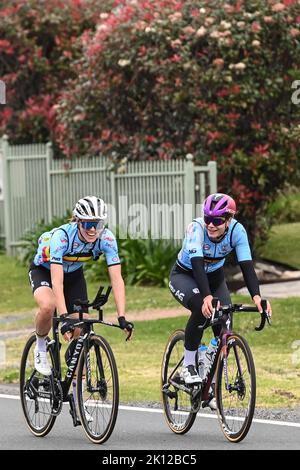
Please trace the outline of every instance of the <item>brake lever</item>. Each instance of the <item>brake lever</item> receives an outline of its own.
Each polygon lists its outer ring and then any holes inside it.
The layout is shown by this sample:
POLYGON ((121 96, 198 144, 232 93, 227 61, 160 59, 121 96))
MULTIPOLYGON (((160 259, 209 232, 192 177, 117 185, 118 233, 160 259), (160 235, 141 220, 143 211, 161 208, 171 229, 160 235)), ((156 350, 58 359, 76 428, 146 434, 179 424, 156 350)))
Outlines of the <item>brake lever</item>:
POLYGON ((126 342, 129 341, 133 333, 134 328, 133 330, 132 328, 132 330, 129 331, 131 332, 129 332, 127 337, 126 338, 126 342))
POLYGON ((129 341, 133 333, 134 329, 134 324, 129 322, 129 323, 131 327, 129 330, 127 329, 124 330, 128 332, 128 334, 126 338, 126 342, 129 341))
POLYGON ((271 327, 272 324, 270 315, 267 312, 267 301, 266 299, 262 299, 261 301, 261 305, 263 310, 261 314, 261 322, 259 326, 254 328, 257 331, 261 331, 265 326, 266 319, 268 323, 271 327))

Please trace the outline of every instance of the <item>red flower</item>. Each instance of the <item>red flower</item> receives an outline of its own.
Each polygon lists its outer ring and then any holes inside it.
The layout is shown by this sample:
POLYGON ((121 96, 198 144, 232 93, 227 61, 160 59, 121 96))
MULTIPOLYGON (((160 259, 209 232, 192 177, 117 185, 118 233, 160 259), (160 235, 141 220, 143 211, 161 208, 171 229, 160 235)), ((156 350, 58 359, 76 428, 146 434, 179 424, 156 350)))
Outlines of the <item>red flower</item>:
POLYGON ((215 141, 219 139, 222 135, 222 133, 218 131, 208 131, 207 134, 207 144, 210 145, 215 141))
POLYGON ((175 54, 171 57, 170 61, 171 59, 171 62, 178 63, 181 61, 181 57, 177 54, 175 54))
POLYGON ((104 140, 108 140, 110 138, 111 134, 111 130, 109 129, 104 129, 101 134, 101 139, 104 140))
POLYGON ((156 141, 156 140, 155 136, 151 135, 147 135, 146 134, 145 139, 148 143, 152 143, 156 141))
POLYGON ((13 115, 13 111, 12 108, 5 107, 1 113, 1 118, 7 122, 11 117, 13 115))
POLYGON ((258 145, 254 147, 254 152, 260 155, 265 156, 269 155, 269 144, 264 144, 266 145, 258 145))
POLYGON ((217 94, 218 97, 224 97, 233 94, 239 94, 240 92, 240 87, 239 85, 235 85, 230 88, 226 89, 225 88, 218 91, 217 94))
POLYGON ((252 30, 255 34, 256 33, 260 32, 262 28, 261 29, 261 25, 257 22, 253 22, 252 25, 252 30))
POLYGON ((4 52, 5 53, 10 55, 14 53, 14 50, 10 42, 4 39, 2 40, 0 40, 0 51, 4 52))
POLYGON ((226 115, 225 113, 225 117, 230 120, 235 121, 238 119, 239 119, 240 115, 239 113, 227 113, 226 115))
POLYGON ((262 126, 260 125, 262 124, 254 122, 252 123, 251 124, 251 128, 255 130, 260 130, 262 126))
POLYGON ((214 65, 218 68, 222 69, 224 66, 224 60, 221 58, 217 58, 213 61, 213 65, 214 65))
POLYGON ((231 143, 230 142, 229 146, 224 149, 222 153, 227 156, 231 156, 235 149, 235 144, 231 143))
POLYGON ((195 18, 199 17, 200 15, 199 9, 193 9, 191 12, 191 16, 195 18))
POLYGON ((147 52, 147 49, 144 45, 140 47, 139 50, 139 55, 144 56, 145 56, 147 52))

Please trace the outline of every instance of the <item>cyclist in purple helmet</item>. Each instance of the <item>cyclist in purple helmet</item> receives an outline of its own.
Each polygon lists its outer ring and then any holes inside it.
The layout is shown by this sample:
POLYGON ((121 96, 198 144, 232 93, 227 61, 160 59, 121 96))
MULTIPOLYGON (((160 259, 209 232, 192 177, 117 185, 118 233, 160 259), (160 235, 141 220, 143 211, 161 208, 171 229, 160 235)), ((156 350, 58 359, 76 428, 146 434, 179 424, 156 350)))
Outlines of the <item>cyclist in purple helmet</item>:
MULTIPOLYGON (((201 382, 196 365, 196 353, 201 342, 203 331, 197 326, 205 324, 207 318, 211 317, 213 312, 212 301, 213 297, 218 297, 223 305, 230 304, 231 300, 224 276, 223 266, 227 255, 234 250, 243 274, 245 282, 253 301, 260 311, 262 311, 259 284, 254 268, 251 252, 246 231, 242 224, 233 218, 237 212, 235 200, 228 195, 220 193, 208 195, 203 204, 204 215, 192 221, 187 228, 183 244, 171 273, 169 287, 176 300, 182 305, 191 311, 191 315, 187 323, 185 331, 185 342, 184 361, 181 376, 187 384, 196 384, 201 382)), ((215 399, 212 392, 211 399, 207 404, 212 409, 216 409, 215 399)), ((215 336, 219 336, 221 327, 216 325, 213 329, 215 336)), ((268 314, 272 314, 271 306, 268 302, 268 314)))

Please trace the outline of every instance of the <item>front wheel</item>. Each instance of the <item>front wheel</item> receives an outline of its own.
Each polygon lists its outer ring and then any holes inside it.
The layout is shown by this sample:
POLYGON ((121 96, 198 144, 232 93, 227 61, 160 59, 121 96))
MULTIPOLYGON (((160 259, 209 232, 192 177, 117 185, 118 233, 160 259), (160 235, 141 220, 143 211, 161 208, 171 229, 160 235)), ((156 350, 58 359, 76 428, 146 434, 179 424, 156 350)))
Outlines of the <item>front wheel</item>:
POLYGON ((162 363, 161 376, 162 398, 165 417, 168 425, 173 432, 177 434, 184 434, 190 430, 196 418, 196 414, 193 409, 191 395, 185 391, 186 387, 180 373, 183 365, 184 349, 184 342, 185 334, 183 330, 176 330, 170 337, 165 350, 162 363))
POLYGON ((256 397, 256 380, 255 367, 251 351, 245 339, 235 333, 227 338, 227 359, 222 352, 219 356, 216 373, 216 379, 215 390, 219 421, 223 432, 226 438, 231 442, 239 442, 245 438, 250 428, 254 414, 256 397))
POLYGON ((78 368, 77 387, 78 405, 81 422, 87 437, 94 443, 100 444, 105 442, 110 436, 114 428, 118 413, 119 395, 119 387, 117 367, 113 353, 109 344, 102 336, 91 336, 88 340, 89 344, 88 355, 82 350, 81 356, 78 368))

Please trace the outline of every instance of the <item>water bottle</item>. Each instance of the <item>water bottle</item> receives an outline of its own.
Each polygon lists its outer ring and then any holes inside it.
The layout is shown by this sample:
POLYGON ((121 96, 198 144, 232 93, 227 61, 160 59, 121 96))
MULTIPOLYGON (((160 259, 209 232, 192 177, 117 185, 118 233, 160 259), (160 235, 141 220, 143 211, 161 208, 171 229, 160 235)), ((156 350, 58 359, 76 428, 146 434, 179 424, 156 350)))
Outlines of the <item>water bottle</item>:
POLYGON ((201 344, 199 348, 198 349, 198 365, 199 375, 201 379, 204 379, 205 375, 205 355, 208 348, 205 344, 201 344))
POLYGON ((211 365, 213 356, 214 356, 216 350, 218 345, 218 341, 216 338, 212 338, 207 349, 205 353, 204 361, 205 371, 205 377, 211 365))

